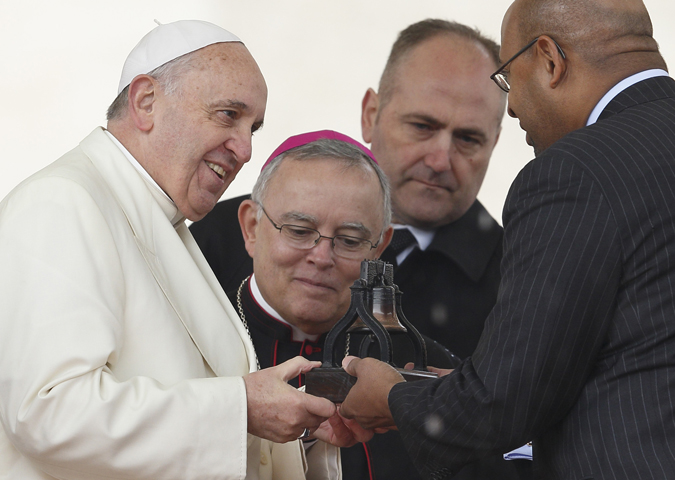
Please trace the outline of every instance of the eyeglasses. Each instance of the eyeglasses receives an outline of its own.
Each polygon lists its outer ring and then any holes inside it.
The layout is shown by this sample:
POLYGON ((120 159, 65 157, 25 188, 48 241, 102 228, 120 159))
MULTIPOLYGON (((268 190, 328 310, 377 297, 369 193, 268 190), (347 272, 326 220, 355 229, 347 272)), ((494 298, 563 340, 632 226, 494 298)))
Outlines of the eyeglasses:
POLYGON ((288 245, 301 250, 308 250, 317 245, 322 237, 331 241, 333 250, 337 256, 348 259, 362 260, 367 252, 378 246, 379 241, 374 244, 368 240, 356 237, 344 235, 338 235, 331 237, 322 235, 317 230, 307 227, 289 224, 277 225, 270 217, 262 205, 260 207, 267 218, 280 233, 282 238, 288 245))
MULTIPOLYGON (((502 73, 505 68, 519 56, 522 54, 535 44, 540 37, 536 37, 521 49, 501 66, 497 71, 490 76, 490 77, 504 92, 509 93, 511 87, 507 79, 507 74, 502 73)), ((566 57, 563 51, 556 41, 551 38, 551 39, 556 46, 563 59, 567 58, 566 57)))

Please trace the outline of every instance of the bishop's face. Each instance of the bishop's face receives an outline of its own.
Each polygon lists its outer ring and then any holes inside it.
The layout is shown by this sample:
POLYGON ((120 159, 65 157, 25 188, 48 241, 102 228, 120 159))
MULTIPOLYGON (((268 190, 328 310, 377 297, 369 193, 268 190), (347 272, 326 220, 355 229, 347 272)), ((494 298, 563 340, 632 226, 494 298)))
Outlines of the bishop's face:
POLYGON ((240 208, 240 223, 252 233, 246 236, 246 249, 253 258, 256 281, 265 300, 287 321, 309 334, 319 334, 328 331, 346 312, 350 304, 350 287, 359 276, 361 259, 376 259, 389 241, 381 242, 377 248, 366 251, 363 258, 349 259, 336 255, 330 240, 323 238, 311 249, 299 249, 287 243, 272 223, 299 225, 317 230, 324 236, 346 235, 366 239, 376 245, 384 228, 383 202, 380 185, 375 172, 356 167, 346 168, 332 159, 316 159, 299 161, 286 158, 272 177, 263 201, 265 210, 272 221, 263 214, 259 216, 257 205, 250 201, 240 208))

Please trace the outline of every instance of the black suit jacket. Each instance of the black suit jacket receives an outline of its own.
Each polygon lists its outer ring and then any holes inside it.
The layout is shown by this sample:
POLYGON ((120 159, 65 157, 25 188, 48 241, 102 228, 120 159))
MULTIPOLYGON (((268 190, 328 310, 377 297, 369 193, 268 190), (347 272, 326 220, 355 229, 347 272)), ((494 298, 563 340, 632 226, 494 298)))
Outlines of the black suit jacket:
POLYGON ((403 293, 402 306, 407 317, 420 331, 444 345, 460 358, 468 357, 476 347, 484 327, 484 323, 496 300, 500 279, 500 263, 502 256, 502 229, 479 202, 475 201, 466 214, 456 221, 437 230, 431 243, 425 251, 414 249, 400 265, 395 268, 394 280, 403 293))
POLYGON ((437 381, 394 386, 388 400, 411 457, 429 478, 447 478, 463 464, 490 452, 510 449, 532 438, 536 479, 675 479, 675 80, 664 77, 645 80, 621 92, 606 108, 597 123, 568 134, 525 167, 512 186, 504 209, 504 256, 499 296, 475 353, 450 375, 437 381), (441 420, 444 427, 434 438, 424 433, 424 420, 432 415, 441 420))

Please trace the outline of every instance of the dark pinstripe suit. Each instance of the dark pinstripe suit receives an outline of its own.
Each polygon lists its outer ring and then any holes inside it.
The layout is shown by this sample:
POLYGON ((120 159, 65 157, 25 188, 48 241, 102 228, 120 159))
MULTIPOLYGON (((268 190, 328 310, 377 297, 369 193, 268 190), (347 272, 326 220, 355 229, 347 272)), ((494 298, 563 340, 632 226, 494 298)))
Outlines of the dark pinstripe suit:
POLYGON ((430 478, 447 478, 464 463, 493 451, 506 451, 534 438, 535 475, 543 479, 675 479, 675 81, 667 77, 647 79, 623 91, 607 106, 596 124, 576 131, 561 139, 524 168, 511 188, 504 210, 504 256, 499 296, 474 355, 448 377, 435 381, 395 385, 389 397, 390 407, 413 461, 430 478))

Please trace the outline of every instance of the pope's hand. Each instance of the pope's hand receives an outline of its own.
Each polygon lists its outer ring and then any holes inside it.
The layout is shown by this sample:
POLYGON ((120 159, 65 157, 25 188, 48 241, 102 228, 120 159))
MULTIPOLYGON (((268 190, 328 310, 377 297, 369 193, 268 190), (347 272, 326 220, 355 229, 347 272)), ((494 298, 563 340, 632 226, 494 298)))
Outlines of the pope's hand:
POLYGON ((259 437, 281 443, 297 439, 308 427, 312 433, 324 422, 335 414, 337 407, 328 400, 303 393, 289 385, 287 381, 316 367, 320 366, 321 362, 311 362, 301 357, 296 357, 279 365, 248 374, 243 377, 246 386, 248 423, 248 432, 259 437))

